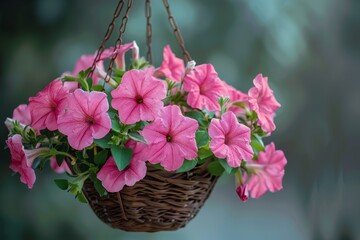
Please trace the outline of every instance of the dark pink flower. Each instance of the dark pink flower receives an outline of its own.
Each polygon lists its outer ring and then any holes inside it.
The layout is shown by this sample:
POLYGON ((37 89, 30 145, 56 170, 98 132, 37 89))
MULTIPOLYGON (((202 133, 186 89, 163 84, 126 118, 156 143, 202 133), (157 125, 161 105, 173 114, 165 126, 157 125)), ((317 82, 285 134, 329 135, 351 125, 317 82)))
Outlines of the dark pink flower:
POLYGON ((269 133, 275 130, 275 126, 274 121, 275 111, 281 106, 274 97, 273 92, 270 88, 268 84, 268 78, 261 75, 263 74, 258 74, 254 80, 253 80, 255 87, 251 88, 248 93, 249 97, 249 105, 250 109, 256 112, 258 116, 258 123, 264 131, 269 133))
POLYGON ((68 91, 64 88, 60 79, 58 79, 53 81, 34 97, 30 97, 28 107, 30 111, 31 115, 31 127, 37 130, 41 130, 46 128, 52 131, 56 130, 58 128, 57 119, 59 115, 64 109, 64 103, 68 93, 68 91))
POLYGON ((236 189, 236 192, 241 200, 244 202, 248 201, 249 196, 248 189, 248 188, 247 184, 240 184, 242 185, 238 185, 236 189))
POLYGON ((282 150, 275 150, 275 144, 271 143, 265 147, 265 151, 259 153, 257 161, 252 160, 247 163, 247 168, 248 168, 255 173, 250 176, 248 183, 248 188, 251 194, 251 198, 258 198, 263 195, 267 191, 274 192, 282 189, 282 181, 284 174, 284 168, 287 163, 287 161, 282 150))
POLYGON ((152 76, 150 70, 129 70, 123 76, 120 86, 111 92, 113 98, 112 103, 113 108, 119 111, 119 117, 121 121, 126 124, 132 124, 141 121, 150 121, 154 120, 158 113, 158 112, 164 105, 162 101, 166 96, 166 86, 165 82, 152 76))
POLYGON ((227 95, 227 92, 223 85, 223 81, 219 79, 218 75, 214 68, 211 64, 204 64, 198 66, 184 77, 184 90, 189 93, 187 97, 187 102, 192 108, 196 108, 201 110, 205 109, 209 111, 220 111, 220 106, 217 100, 222 96, 227 95))
POLYGON ((34 182, 35 184, 36 177, 35 173, 33 169, 27 165, 27 161, 24 152, 24 148, 22 143, 22 139, 21 135, 17 134, 11 137, 10 136, 6 142, 10 150, 12 162, 11 161, 10 167, 15 173, 19 173, 20 175, 20 179, 22 183, 27 184, 28 188, 32 189, 34 182))
POLYGON ((230 111, 222 115, 221 120, 217 119, 212 119, 209 128, 209 135, 211 138, 210 144, 210 148, 216 157, 221 158, 226 158, 228 165, 235 168, 240 166, 242 160, 248 160, 252 159, 253 155, 253 151, 250 145, 251 138, 250 137, 250 129, 246 126, 239 123, 234 113, 230 111))
POLYGON ((55 157, 52 157, 50 160, 50 166, 55 172, 61 174, 59 173, 63 173, 66 172, 70 174, 72 173, 68 165, 65 160, 63 160, 60 166, 59 166, 55 157))
POLYGON ((146 165, 144 156, 143 152, 146 148, 146 144, 130 140, 125 146, 133 149, 133 156, 128 166, 123 170, 119 171, 113 157, 111 156, 97 174, 97 178, 102 181, 102 184, 108 192, 118 192, 122 190, 124 186, 133 186, 137 182, 144 178, 146 174, 146 165))
POLYGON ((157 71, 157 73, 163 75, 167 78, 171 80, 179 83, 184 76, 185 72, 185 68, 184 63, 182 59, 176 57, 174 53, 172 51, 169 45, 168 45, 164 47, 163 57, 163 61, 161 65, 157 71))
POLYGON ((30 125, 31 123, 31 114, 29 108, 27 104, 22 104, 20 105, 14 109, 13 114, 13 119, 16 120, 25 125, 30 125))
POLYGON ((66 103, 66 109, 58 118, 58 127, 60 132, 67 135, 70 146, 77 150, 81 150, 91 145, 94 139, 99 139, 105 136, 111 130, 111 121, 107 112, 109 108, 106 94, 102 92, 86 92, 80 89, 78 89, 68 95, 66 103))
POLYGON ((195 133, 198 128, 198 123, 196 120, 183 116, 178 106, 172 105, 164 107, 160 112, 159 116, 155 121, 145 126, 143 131, 141 133, 145 139, 149 146, 148 153, 148 159, 150 163, 155 164, 160 163, 167 171, 174 171, 181 167, 185 159, 190 160, 197 158, 197 147, 195 139, 195 133))

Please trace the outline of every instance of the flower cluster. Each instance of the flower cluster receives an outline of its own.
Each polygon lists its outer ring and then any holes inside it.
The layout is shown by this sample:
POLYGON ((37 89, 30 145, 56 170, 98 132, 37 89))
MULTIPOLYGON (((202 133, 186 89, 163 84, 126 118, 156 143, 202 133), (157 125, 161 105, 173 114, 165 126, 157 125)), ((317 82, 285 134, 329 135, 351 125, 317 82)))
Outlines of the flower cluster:
POLYGON ((51 82, 35 96, 29 98, 29 103, 20 105, 14 110, 12 118, 8 118, 5 123, 10 133, 6 143, 10 151, 12 160, 10 166, 13 171, 20 174, 20 180, 32 188, 36 180, 35 171, 48 164, 58 173, 66 172, 74 180, 56 179, 57 186, 73 193, 82 201, 86 201, 81 190, 86 179, 92 181, 100 195, 120 191, 126 186, 132 186, 145 177, 149 165, 167 171, 186 172, 202 164, 206 164, 210 173, 218 176, 225 172, 234 175, 236 182, 236 192, 242 201, 246 201, 249 197, 258 198, 267 191, 274 192, 281 189, 285 166, 287 161, 282 150, 276 150, 274 142, 264 147, 262 138, 269 136, 275 129, 274 119, 276 111, 280 106, 268 84, 268 78, 258 74, 254 80, 254 86, 246 93, 237 90, 220 79, 212 64, 196 65, 190 61, 187 68, 181 59, 176 57, 169 45, 164 48, 163 61, 158 69, 139 56, 138 46, 133 42, 105 50, 94 66, 95 54, 82 56, 77 62, 73 71, 65 73, 51 82), (110 76, 105 73, 104 60, 114 57, 116 66, 110 76), (132 62, 126 67, 124 54, 132 49, 132 62))

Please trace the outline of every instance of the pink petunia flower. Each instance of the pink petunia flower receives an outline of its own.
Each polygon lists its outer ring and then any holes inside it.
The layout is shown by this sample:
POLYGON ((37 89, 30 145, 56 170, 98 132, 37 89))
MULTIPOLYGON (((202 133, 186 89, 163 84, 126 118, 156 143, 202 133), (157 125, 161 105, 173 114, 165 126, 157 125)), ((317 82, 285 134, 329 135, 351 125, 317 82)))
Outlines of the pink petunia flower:
MULTIPOLYGON (((229 85, 225 82, 223 82, 223 84, 226 89, 228 94, 227 95, 230 99, 229 104, 237 103, 241 103, 246 104, 248 99, 248 95, 234 88, 233 86, 229 85)), ((244 116, 245 113, 243 109, 237 106, 231 106, 228 110, 233 112, 238 116, 244 116)))
POLYGON ((46 128, 52 131, 56 130, 58 128, 57 119, 59 115, 64 109, 64 103, 68 93, 68 91, 64 88, 60 79, 57 79, 53 81, 34 97, 30 97, 28 107, 30 111, 31 115, 31 127, 37 130, 41 130, 46 128))
POLYGON ((241 201, 245 202, 248 201, 249 195, 248 191, 248 187, 247 184, 241 184, 236 187, 236 192, 241 200, 241 201))
POLYGON ((58 127, 60 132, 67 135, 69 144, 72 147, 77 150, 81 150, 91 145, 94 139, 99 139, 105 136, 111 130, 111 121, 107 112, 109 108, 106 94, 102 92, 86 92, 80 89, 78 89, 68 95, 66 103, 67 106, 65 111, 58 117, 58 127))
POLYGON ((32 167, 34 160, 39 157, 49 153, 49 148, 45 147, 38 147, 40 148, 30 149, 25 149, 23 150, 25 155, 26 161, 26 163, 28 167, 32 167))
POLYGON ((111 92, 113 98, 112 103, 113 108, 119 111, 119 117, 121 121, 126 124, 132 124, 141 121, 153 121, 158 114, 158 112, 164 105, 162 101, 166 96, 166 86, 164 81, 157 79, 150 74, 151 70, 129 70, 123 76, 120 86, 111 92))
POLYGON ((187 102, 192 108, 196 108, 201 110, 205 109, 209 111, 220 111, 220 106, 217 100, 222 96, 226 96, 227 92, 223 85, 223 81, 219 79, 218 75, 214 68, 211 64, 204 64, 198 66, 184 77, 184 90, 189 93, 187 97, 187 102))
POLYGON ((60 166, 59 166, 55 157, 52 157, 50 160, 50 166, 55 172, 60 174, 66 172, 70 174, 72 173, 68 165, 65 160, 63 160, 60 166))
POLYGON ((110 49, 105 49, 101 57, 101 59, 113 58, 112 57, 113 55, 117 53, 117 55, 115 61, 117 68, 124 70, 126 69, 125 60, 125 53, 131 49, 132 49, 132 60, 136 60, 139 59, 139 48, 136 42, 134 40, 133 42, 124 44, 117 47, 117 49, 114 54, 114 47, 108 48, 110 49))
POLYGON ((229 111, 222 115, 221 120, 217 119, 212 119, 209 128, 209 135, 211 138, 210 144, 210 148, 216 157, 221 158, 226 158, 228 165, 235 168, 240 166, 242 160, 248 160, 252 159, 253 155, 253 151, 250 145, 251 138, 250 137, 250 129, 246 126, 239 123, 234 113, 229 111))
POLYGON ((17 134, 10 137, 8 138, 6 142, 10 150, 12 161, 9 167, 16 173, 20 173, 20 179, 22 183, 27 184, 28 188, 32 189, 34 182, 35 184, 36 177, 34 169, 30 167, 28 167, 26 159, 24 152, 24 148, 22 143, 22 139, 21 135, 17 134))
POLYGON ((179 83, 184 76, 185 72, 185 68, 184 63, 182 59, 176 57, 174 53, 172 51, 169 45, 168 45, 164 47, 163 57, 163 61, 161 65, 157 71, 157 74, 162 75, 171 80, 179 83))
POLYGON ((16 120, 25 125, 30 125, 31 123, 31 114, 29 108, 27 104, 22 104, 20 105, 14 109, 13 114, 13 119, 16 120))
POLYGON ((103 187, 109 192, 117 192, 122 190, 125 185, 129 186, 133 186, 137 182, 144 178, 146 174, 146 165, 143 151, 147 148, 146 144, 129 140, 125 146, 133 149, 133 156, 128 166, 123 170, 119 171, 113 157, 111 155, 104 165, 97 174, 97 178, 102 181, 103 187))
POLYGON ((284 168, 287 163, 284 153, 280 150, 275 150, 275 144, 271 143, 265 147, 265 151, 259 153, 257 161, 252 160, 248 162, 247 167, 255 173, 250 176, 248 183, 248 188, 251 194, 251 198, 258 198, 263 195, 267 191, 274 192, 282 189, 282 181, 284 174, 284 168))
POLYGON ((141 133, 144 138, 147 142, 149 146, 148 153, 150 163, 155 164, 160 163, 166 170, 171 171, 176 170, 182 166, 184 159, 191 160, 197 158, 197 147, 195 139, 195 133, 198 128, 198 123, 196 120, 183 116, 178 106, 172 105, 164 107, 161 111, 158 118, 156 118, 154 122, 144 127, 143 131, 141 133))
POLYGON ((258 123, 264 131, 269 133, 275 130, 275 126, 274 121, 275 111, 281 106, 274 97, 273 92, 270 88, 268 84, 268 78, 263 76, 259 73, 253 81, 255 87, 251 88, 248 93, 249 97, 249 105, 250 109, 256 112, 258 116, 258 123))

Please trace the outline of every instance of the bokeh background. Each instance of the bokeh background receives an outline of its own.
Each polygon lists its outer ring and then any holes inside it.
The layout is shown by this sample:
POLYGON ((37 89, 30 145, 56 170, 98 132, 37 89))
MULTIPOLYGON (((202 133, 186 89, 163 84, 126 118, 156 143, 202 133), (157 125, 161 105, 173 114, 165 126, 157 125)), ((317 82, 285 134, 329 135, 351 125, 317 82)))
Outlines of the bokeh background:
MULTIPOLYGON (((0 150, 0 239, 200 239, 212 240, 221 239, 360 239, 360 161, 358 153, 360 145, 360 81, 358 71, 360 67, 360 0, 214 0, 200 1, 190 0, 174 1, 170 2, 176 21, 181 28, 188 49, 198 63, 212 63, 222 79, 246 92, 252 84, 252 79, 259 73, 269 76, 270 84, 282 106, 276 117, 277 129, 266 142, 275 141, 277 148, 285 150, 288 161, 282 191, 275 194, 268 193, 260 199, 241 203, 234 191, 234 178, 224 175, 199 215, 184 228, 175 232, 147 233, 128 233, 112 229, 98 220, 87 205, 78 203, 72 196, 57 189, 52 180, 58 176, 48 172, 39 173, 33 190, 28 190, 8 168, 10 157, 8 151, 0 150)), ((1 102, 0 121, 12 115, 12 110, 18 105, 26 102, 49 82, 64 72, 73 69, 74 64, 81 54, 94 52, 100 44, 118 0, 99 1, 88 0, 13 0, 0 2, 0 67, 0 98, 1 102)), ((153 1, 153 49, 155 64, 160 65, 163 47, 169 43, 180 57, 180 52, 171 30, 161 1, 153 1)), ((124 42, 136 40, 145 56, 145 33, 144 0, 136 0, 132 9, 124 42)), ((6 129, 4 125, 0 128, 1 144, 5 145, 6 129)))

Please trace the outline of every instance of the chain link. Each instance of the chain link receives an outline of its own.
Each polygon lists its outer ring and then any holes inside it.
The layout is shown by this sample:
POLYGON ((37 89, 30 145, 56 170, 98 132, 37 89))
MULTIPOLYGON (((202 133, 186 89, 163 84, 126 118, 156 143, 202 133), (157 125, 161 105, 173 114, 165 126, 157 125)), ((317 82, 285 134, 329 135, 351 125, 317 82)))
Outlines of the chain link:
POLYGON ((128 2, 125 14, 123 18, 121 24, 119 28, 119 34, 117 40, 116 40, 112 58, 111 58, 108 69, 107 70, 107 74, 105 78, 105 82, 109 82, 110 80, 111 79, 107 77, 110 76, 111 76, 112 71, 115 60, 118 54, 117 49, 121 46, 122 42, 122 37, 126 29, 126 25, 127 26, 129 12, 132 6, 133 2, 133 0, 128 0, 128 2))
POLYGON ((173 30, 178 43, 183 52, 184 60, 187 62, 192 61, 192 59, 188 51, 186 50, 184 41, 179 28, 178 27, 172 14, 170 8, 170 4, 169 6, 168 0, 163 0, 163 2, 167 12, 169 21, 171 26, 173 30))
POLYGON ((124 0, 120 0, 113 15, 112 21, 110 23, 104 37, 100 46, 97 52, 96 56, 92 65, 91 70, 88 74, 88 77, 92 77, 96 67, 96 65, 100 60, 102 54, 105 48, 106 42, 108 41, 112 34, 113 30, 115 26, 115 21, 119 16, 121 11, 122 11, 124 4, 124 0))
POLYGON ((146 0, 145 5, 146 24, 146 34, 147 52, 147 59, 150 64, 152 64, 152 50, 151 46, 152 42, 152 32, 151 17, 151 0, 146 0))

